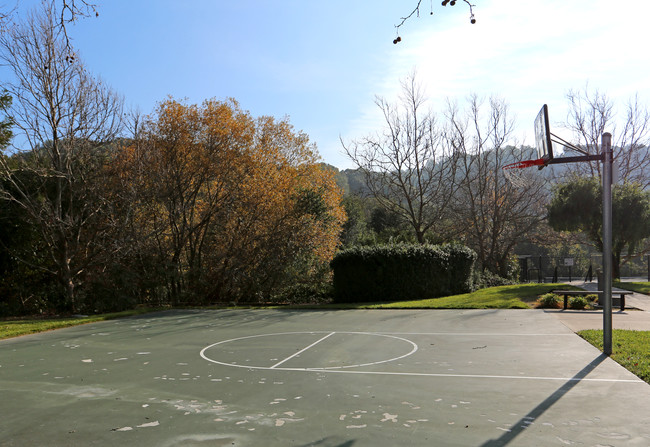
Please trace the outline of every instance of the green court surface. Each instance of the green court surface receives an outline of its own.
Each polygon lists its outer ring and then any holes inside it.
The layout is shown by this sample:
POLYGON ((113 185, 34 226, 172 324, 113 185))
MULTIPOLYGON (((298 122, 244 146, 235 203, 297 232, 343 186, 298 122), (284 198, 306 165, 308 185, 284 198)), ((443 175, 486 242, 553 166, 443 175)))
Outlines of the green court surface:
POLYGON ((650 387, 573 333, 551 315, 535 310, 362 310, 331 311, 257 310, 191 310, 164 312, 64 329, 0 342, 0 446, 316 446, 323 447, 400 446, 650 446, 650 387))

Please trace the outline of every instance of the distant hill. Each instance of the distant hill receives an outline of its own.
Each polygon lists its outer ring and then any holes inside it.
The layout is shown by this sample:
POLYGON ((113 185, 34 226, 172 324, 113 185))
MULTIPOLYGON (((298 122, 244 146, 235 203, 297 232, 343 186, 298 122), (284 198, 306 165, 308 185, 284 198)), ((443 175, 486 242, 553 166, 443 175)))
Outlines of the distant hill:
POLYGON ((326 163, 320 164, 325 168, 334 171, 336 175, 336 180, 339 187, 343 189, 345 195, 353 194, 358 195, 364 195, 368 192, 363 175, 358 169, 348 169, 341 171, 334 166, 326 163))

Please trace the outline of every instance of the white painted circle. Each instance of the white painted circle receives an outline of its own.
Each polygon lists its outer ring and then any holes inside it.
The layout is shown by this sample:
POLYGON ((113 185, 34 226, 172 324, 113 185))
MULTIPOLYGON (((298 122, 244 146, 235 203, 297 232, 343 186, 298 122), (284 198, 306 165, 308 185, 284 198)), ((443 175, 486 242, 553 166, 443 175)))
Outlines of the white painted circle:
POLYGON ((264 370, 297 371, 318 371, 337 370, 370 366, 397 361, 413 354, 418 350, 418 346, 412 341, 405 338, 392 335, 364 332, 311 331, 307 332, 287 332, 255 335, 240 337, 221 341, 207 346, 200 351, 201 357, 210 362, 222 365, 247 369, 264 370), (370 362, 366 362, 350 365, 319 367, 301 367, 297 368, 281 367, 281 364, 293 358, 295 356, 290 356, 272 366, 259 366, 222 361, 212 358, 207 355, 207 351, 215 347, 244 340, 248 340, 265 337, 288 336, 307 335, 325 334, 325 336, 319 340, 304 348, 301 352, 308 350, 310 347, 331 336, 336 335, 358 335, 384 337, 404 342, 407 347, 404 354, 394 357, 370 362))

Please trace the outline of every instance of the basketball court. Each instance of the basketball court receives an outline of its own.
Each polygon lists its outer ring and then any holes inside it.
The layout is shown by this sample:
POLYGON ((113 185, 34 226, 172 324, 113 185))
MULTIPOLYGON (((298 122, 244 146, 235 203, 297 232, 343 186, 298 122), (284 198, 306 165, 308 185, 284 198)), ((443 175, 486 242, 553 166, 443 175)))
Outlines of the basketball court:
POLYGON ((365 310, 349 311, 237 310, 191 310, 166 312, 82 326, 0 342, 0 446, 76 446, 103 445, 174 446, 454 446, 609 445, 642 446, 650 445, 650 387, 587 343, 551 315, 535 310, 365 310))

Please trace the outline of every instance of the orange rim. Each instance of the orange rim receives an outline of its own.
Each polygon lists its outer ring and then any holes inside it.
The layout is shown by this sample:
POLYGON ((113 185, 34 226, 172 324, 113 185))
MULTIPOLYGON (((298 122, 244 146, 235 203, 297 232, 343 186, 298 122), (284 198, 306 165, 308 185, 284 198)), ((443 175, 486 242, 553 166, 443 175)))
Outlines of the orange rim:
POLYGON ((540 166, 545 164, 546 160, 542 158, 538 159, 520 161, 503 166, 502 170, 513 169, 518 169, 527 168, 533 166, 540 166))

